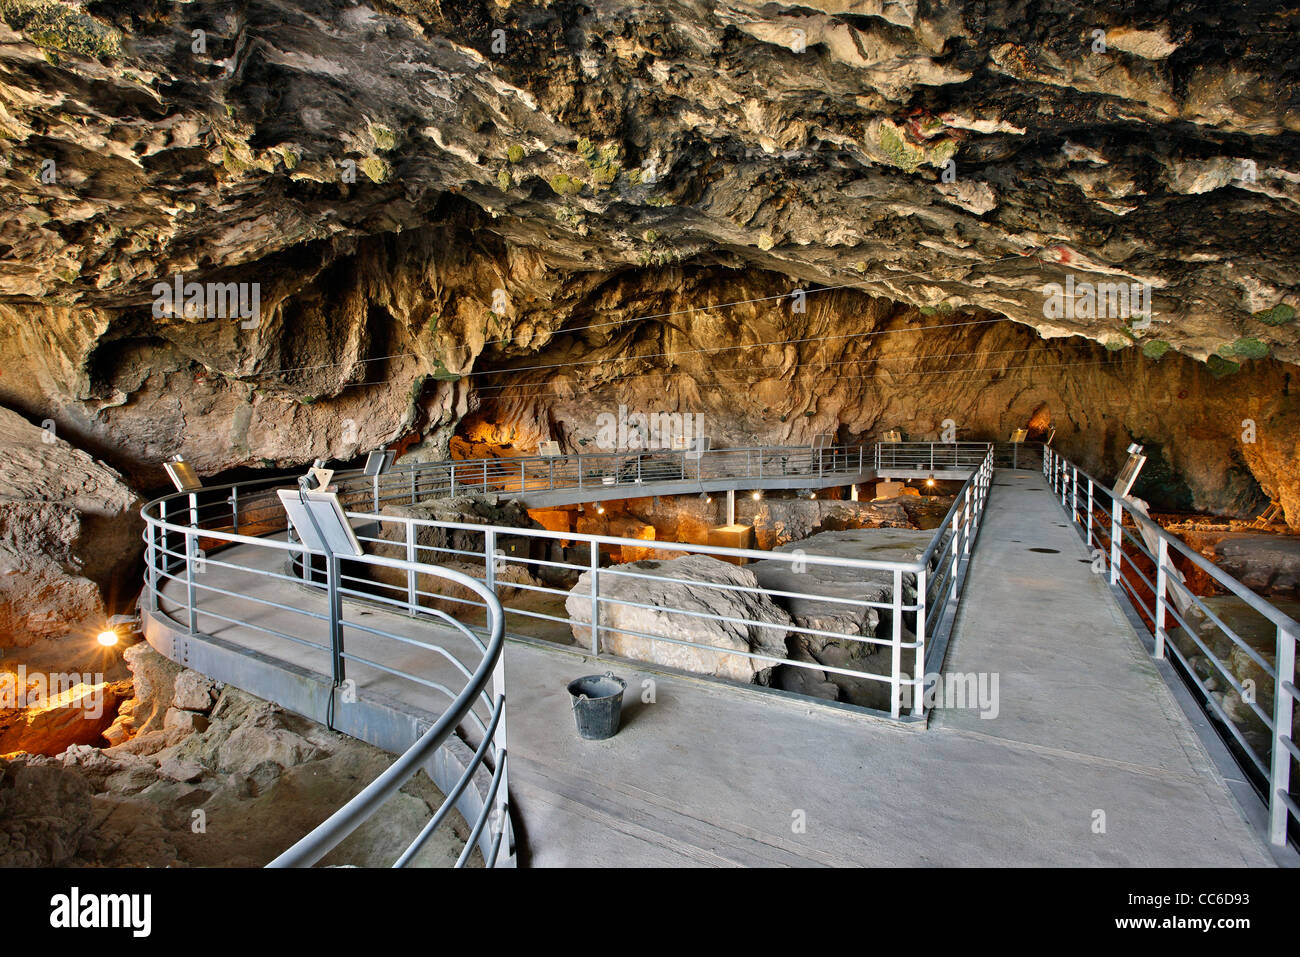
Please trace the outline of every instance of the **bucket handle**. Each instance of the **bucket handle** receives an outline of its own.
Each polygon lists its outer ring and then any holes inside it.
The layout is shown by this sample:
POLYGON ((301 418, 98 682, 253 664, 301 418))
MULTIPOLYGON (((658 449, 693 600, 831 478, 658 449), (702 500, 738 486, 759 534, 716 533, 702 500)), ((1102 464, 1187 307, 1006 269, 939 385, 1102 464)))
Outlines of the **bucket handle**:
MULTIPOLYGON (((571 704, 571 709, 576 710, 577 705, 579 702, 588 700, 588 696, 584 694, 580 694, 575 697, 571 704)), ((607 670, 603 677, 614 678, 612 670, 607 670)))

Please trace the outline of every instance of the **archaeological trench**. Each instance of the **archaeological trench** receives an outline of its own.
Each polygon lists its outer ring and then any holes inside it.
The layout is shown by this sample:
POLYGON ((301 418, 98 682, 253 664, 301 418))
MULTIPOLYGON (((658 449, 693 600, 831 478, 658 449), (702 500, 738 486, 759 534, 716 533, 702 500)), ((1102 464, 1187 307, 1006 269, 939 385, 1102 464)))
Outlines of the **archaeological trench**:
MULTIPOLYGON (((372 450, 394 450, 396 465, 533 456, 550 441, 565 455, 614 450, 602 430, 621 410, 689 415, 716 449, 876 444, 894 429, 908 442, 1005 442, 1016 429, 1109 482, 1137 442, 1149 458, 1133 491, 1163 526, 1290 615, 1300 594, 1300 81, 1300 6, 1249 1, 1169 4, 898 0, 493 2, 489 0, 292 0, 179 4, 154 0, 0 0, 0 660, 7 698, 0 722, 0 862, 4 865, 263 865, 356 792, 392 760, 382 751, 168 661, 133 634, 107 653, 94 642, 110 615, 133 616, 143 582, 142 505, 173 490, 162 464, 181 455, 207 485, 282 478, 287 488, 316 460, 357 469, 372 450), (1051 284, 1112 283, 1148 296, 1146 312, 1051 302, 1051 284), (256 290, 251 313, 172 303, 176 279, 256 290), (23 704, 33 674, 80 673, 103 704, 93 717, 68 696, 23 704), (240 814, 240 841, 218 845, 190 827, 199 809, 210 823, 240 814)), ((906 552, 931 536, 961 482, 922 488, 774 492, 736 507, 758 550, 830 549, 862 537, 906 552)), ((721 498, 689 494, 527 510, 504 495, 469 495, 421 506, 426 517, 699 544, 724 520, 721 498)), ((324 863, 383 862, 441 800, 420 777, 324 863)), ((882 708, 875 689, 814 669, 735 667, 661 662, 856 707, 882 708)), ((688 555, 695 573, 782 586, 781 562, 736 566, 688 555)), ((769 632, 750 647, 809 662, 840 661, 843 650, 769 632)), ((540 641, 575 643, 587 613, 577 599, 540 641)), ((450 864, 467 832, 458 819, 425 861, 450 864)), ((829 588, 877 588, 831 572, 821 572, 829 588)), ((1191 587, 1219 601, 1218 588, 1187 567, 1191 587)), ((602 555, 611 565, 647 558, 631 547, 602 555)), ((768 601, 772 621, 805 620, 768 601)), ((547 581, 584 594, 578 574, 547 581)), ((1219 703, 1249 719, 1230 689, 1219 703)))

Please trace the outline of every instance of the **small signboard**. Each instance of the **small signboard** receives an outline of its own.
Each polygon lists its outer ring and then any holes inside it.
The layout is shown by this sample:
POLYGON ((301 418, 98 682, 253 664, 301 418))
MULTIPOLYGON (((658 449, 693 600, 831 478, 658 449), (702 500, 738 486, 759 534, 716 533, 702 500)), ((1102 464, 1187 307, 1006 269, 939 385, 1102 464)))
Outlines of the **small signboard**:
POLYGON ((1147 458, 1142 452, 1144 447, 1135 444, 1129 447, 1129 457, 1115 482, 1112 490, 1114 495, 1121 498, 1127 498, 1147 458))
POLYGON ((382 475, 387 472, 392 465, 395 457, 395 452, 391 450, 376 450, 368 454, 364 469, 364 475, 372 477, 382 475))
POLYGON ((280 489, 277 493, 295 530, 303 544, 311 550, 347 556, 360 556, 363 551, 335 493, 289 489, 280 489))
POLYGON ((1028 430, 1024 428, 1014 430, 1011 434, 1010 442, 1015 443, 1022 443, 1027 439, 1028 430))
POLYGON ((902 443, 902 436, 900 430, 890 430, 885 432, 881 440, 886 443, 902 443))
POLYGON ((538 453, 539 457, 548 458, 555 458, 561 456, 560 444, 556 441, 540 442, 538 453))
POLYGON ((179 458, 172 461, 164 463, 164 467, 177 490, 183 492, 190 492, 199 490, 203 487, 201 481, 192 465, 179 458))

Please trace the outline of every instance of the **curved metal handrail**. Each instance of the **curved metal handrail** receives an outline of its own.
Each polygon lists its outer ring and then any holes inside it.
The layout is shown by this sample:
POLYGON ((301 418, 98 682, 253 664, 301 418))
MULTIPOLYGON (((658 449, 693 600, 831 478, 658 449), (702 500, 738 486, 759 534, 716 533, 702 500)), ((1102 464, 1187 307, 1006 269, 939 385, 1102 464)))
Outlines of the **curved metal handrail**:
MULTIPOLYGON (((483 658, 471 679, 448 708, 421 737, 386 770, 319 826, 270 863, 269 867, 306 867, 316 863, 376 812, 427 763, 471 710, 496 668, 501 656, 504 640, 504 616, 502 606, 494 593, 477 580, 449 569, 437 569, 438 575, 475 591, 484 601, 488 610, 488 640, 483 658)), ((489 745, 494 739, 504 715, 505 696, 503 691, 496 696, 491 719, 475 757, 452 793, 446 795, 437 813, 403 853, 394 866, 405 866, 436 829, 482 762, 489 745)), ((479 836, 505 774, 507 750, 496 749, 496 765, 482 815, 470 826, 474 829, 456 866, 463 866, 479 836)), ((504 829, 504 821, 500 821, 492 852, 487 857, 487 866, 493 867, 504 829)), ((458 627, 473 638, 467 627, 457 622, 458 627)))
MULTIPOLYGON (((468 680, 457 694, 441 684, 422 683, 443 691, 452 701, 425 732, 386 770, 330 818, 273 861, 270 867, 309 866, 317 862, 383 805, 446 744, 453 732, 468 718, 475 718, 483 739, 459 779, 444 787, 445 799, 427 825, 401 855, 396 866, 406 866, 450 812, 480 769, 490 766, 492 776, 475 818, 466 813, 472 834, 456 865, 463 867, 491 819, 490 847, 483 851, 487 866, 495 866, 503 841, 510 828, 505 747, 505 699, 503 665, 504 611, 493 589, 471 576, 441 566, 370 555, 348 556, 347 560, 439 577, 475 594, 487 612, 485 640, 450 615, 440 614, 438 620, 458 630, 480 654, 472 674, 444 649, 430 644, 427 649, 442 652, 468 680), (473 710, 481 702, 489 713, 485 724, 473 710), (495 683, 492 698, 485 693, 489 678, 495 683)), ((162 517, 166 502, 159 498, 140 509, 145 522, 147 576, 144 596, 154 613, 161 614, 161 580, 181 581, 167 560, 176 554, 167 548, 167 533, 185 536, 185 571, 188 588, 184 603, 191 633, 196 633, 197 614, 212 615, 217 612, 198 608, 194 587, 195 544, 199 538, 214 539, 225 545, 242 544, 300 556, 323 556, 336 563, 341 558, 308 548, 305 544, 174 522, 162 517)), ((330 623, 331 633, 340 632, 334 652, 336 663, 346 656, 342 647, 341 618, 332 594, 329 616, 296 609, 308 618, 330 623)), ((402 641, 401 637, 367 626, 367 633, 402 641)), ((330 701, 338 688, 340 674, 337 670, 330 701)))

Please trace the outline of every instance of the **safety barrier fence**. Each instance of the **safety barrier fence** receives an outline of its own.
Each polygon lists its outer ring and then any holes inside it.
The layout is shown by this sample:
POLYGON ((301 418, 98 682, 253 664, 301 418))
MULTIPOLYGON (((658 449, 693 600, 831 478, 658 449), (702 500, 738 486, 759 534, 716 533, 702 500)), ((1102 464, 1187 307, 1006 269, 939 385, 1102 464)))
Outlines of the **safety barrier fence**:
POLYGON ((1121 590, 1153 636, 1155 658, 1174 660, 1203 707, 1228 738, 1247 771, 1263 785, 1269 809, 1269 840, 1276 846, 1286 845, 1290 818, 1300 822, 1300 810, 1292 784, 1292 764, 1300 760, 1296 742, 1296 645, 1300 624, 1151 520, 1140 505, 1121 495, 1049 448, 1044 453, 1043 472, 1093 554, 1096 568, 1121 590), (1186 583, 1184 571, 1200 573, 1264 622, 1272 637, 1266 648, 1248 641, 1245 626, 1228 624, 1223 607, 1195 593, 1186 583))
MULTIPOLYGON (((942 523, 927 540, 907 544, 905 558, 873 560, 811 554, 799 549, 765 551, 588 534, 443 522, 368 510, 374 499, 373 483, 354 473, 336 477, 367 556, 332 560, 281 539, 287 523, 271 482, 209 488, 197 497, 178 492, 146 507, 151 595, 164 580, 184 586, 179 615, 195 631, 204 617, 229 613, 204 610, 200 597, 212 588, 194 568, 206 566, 237 576, 263 575, 266 557, 232 548, 273 541, 287 555, 270 574, 326 588, 331 608, 346 597, 410 616, 428 615, 481 628, 485 625, 483 596, 457 578, 431 570, 456 571, 491 589, 503 606, 512 635, 577 641, 597 655, 623 657, 637 642, 653 644, 661 657, 736 680, 770 682, 775 668, 802 670, 823 687, 835 684, 839 699, 899 716, 924 714, 924 678, 939 662, 992 478, 992 450, 987 444, 942 523), (720 559, 668 576, 627 559, 668 560, 687 557, 720 559)), ((856 469, 866 456, 848 450, 801 450, 803 468, 823 454, 826 467, 856 469)), ((767 471, 783 458, 771 450, 749 450, 749 468, 767 471)), ((336 629, 340 661, 348 659, 341 618, 336 629)), ((239 590, 222 586, 215 595, 230 599, 239 590)), ((278 629, 278 639, 297 640, 292 629, 278 629)))
MULTIPOLYGON (((254 536, 197 521, 186 495, 173 495, 145 506, 146 584, 141 603, 147 612, 167 618, 192 635, 236 629, 261 639, 272 656, 315 667, 332 678, 330 713, 347 701, 349 668, 392 675, 447 702, 425 733, 383 773, 329 819, 272 862, 272 866, 311 866, 378 810, 440 751, 458 729, 474 752, 458 779, 451 782, 438 809, 397 859, 395 867, 418 861, 430 838, 458 808, 471 832, 455 866, 465 866, 476 847, 488 867, 496 865, 509 828, 502 609, 490 585, 452 569, 382 556, 347 557, 347 565, 435 579, 474 595, 484 613, 482 627, 473 629, 434 608, 419 613, 441 626, 417 637, 397 631, 353 603, 344 601, 344 559, 265 533, 275 516, 243 514, 243 525, 260 529, 254 536), (320 564, 324 575, 321 594, 301 593, 301 578, 291 573, 293 561, 320 564), (277 581, 297 586, 288 601, 270 585, 277 581), (464 795, 485 774, 489 775, 485 794, 464 795), (402 650, 405 667, 393 666, 393 650, 402 650)), ((245 495, 245 503, 258 501, 257 496, 245 495)), ((222 508, 218 522, 230 519, 222 508)))

